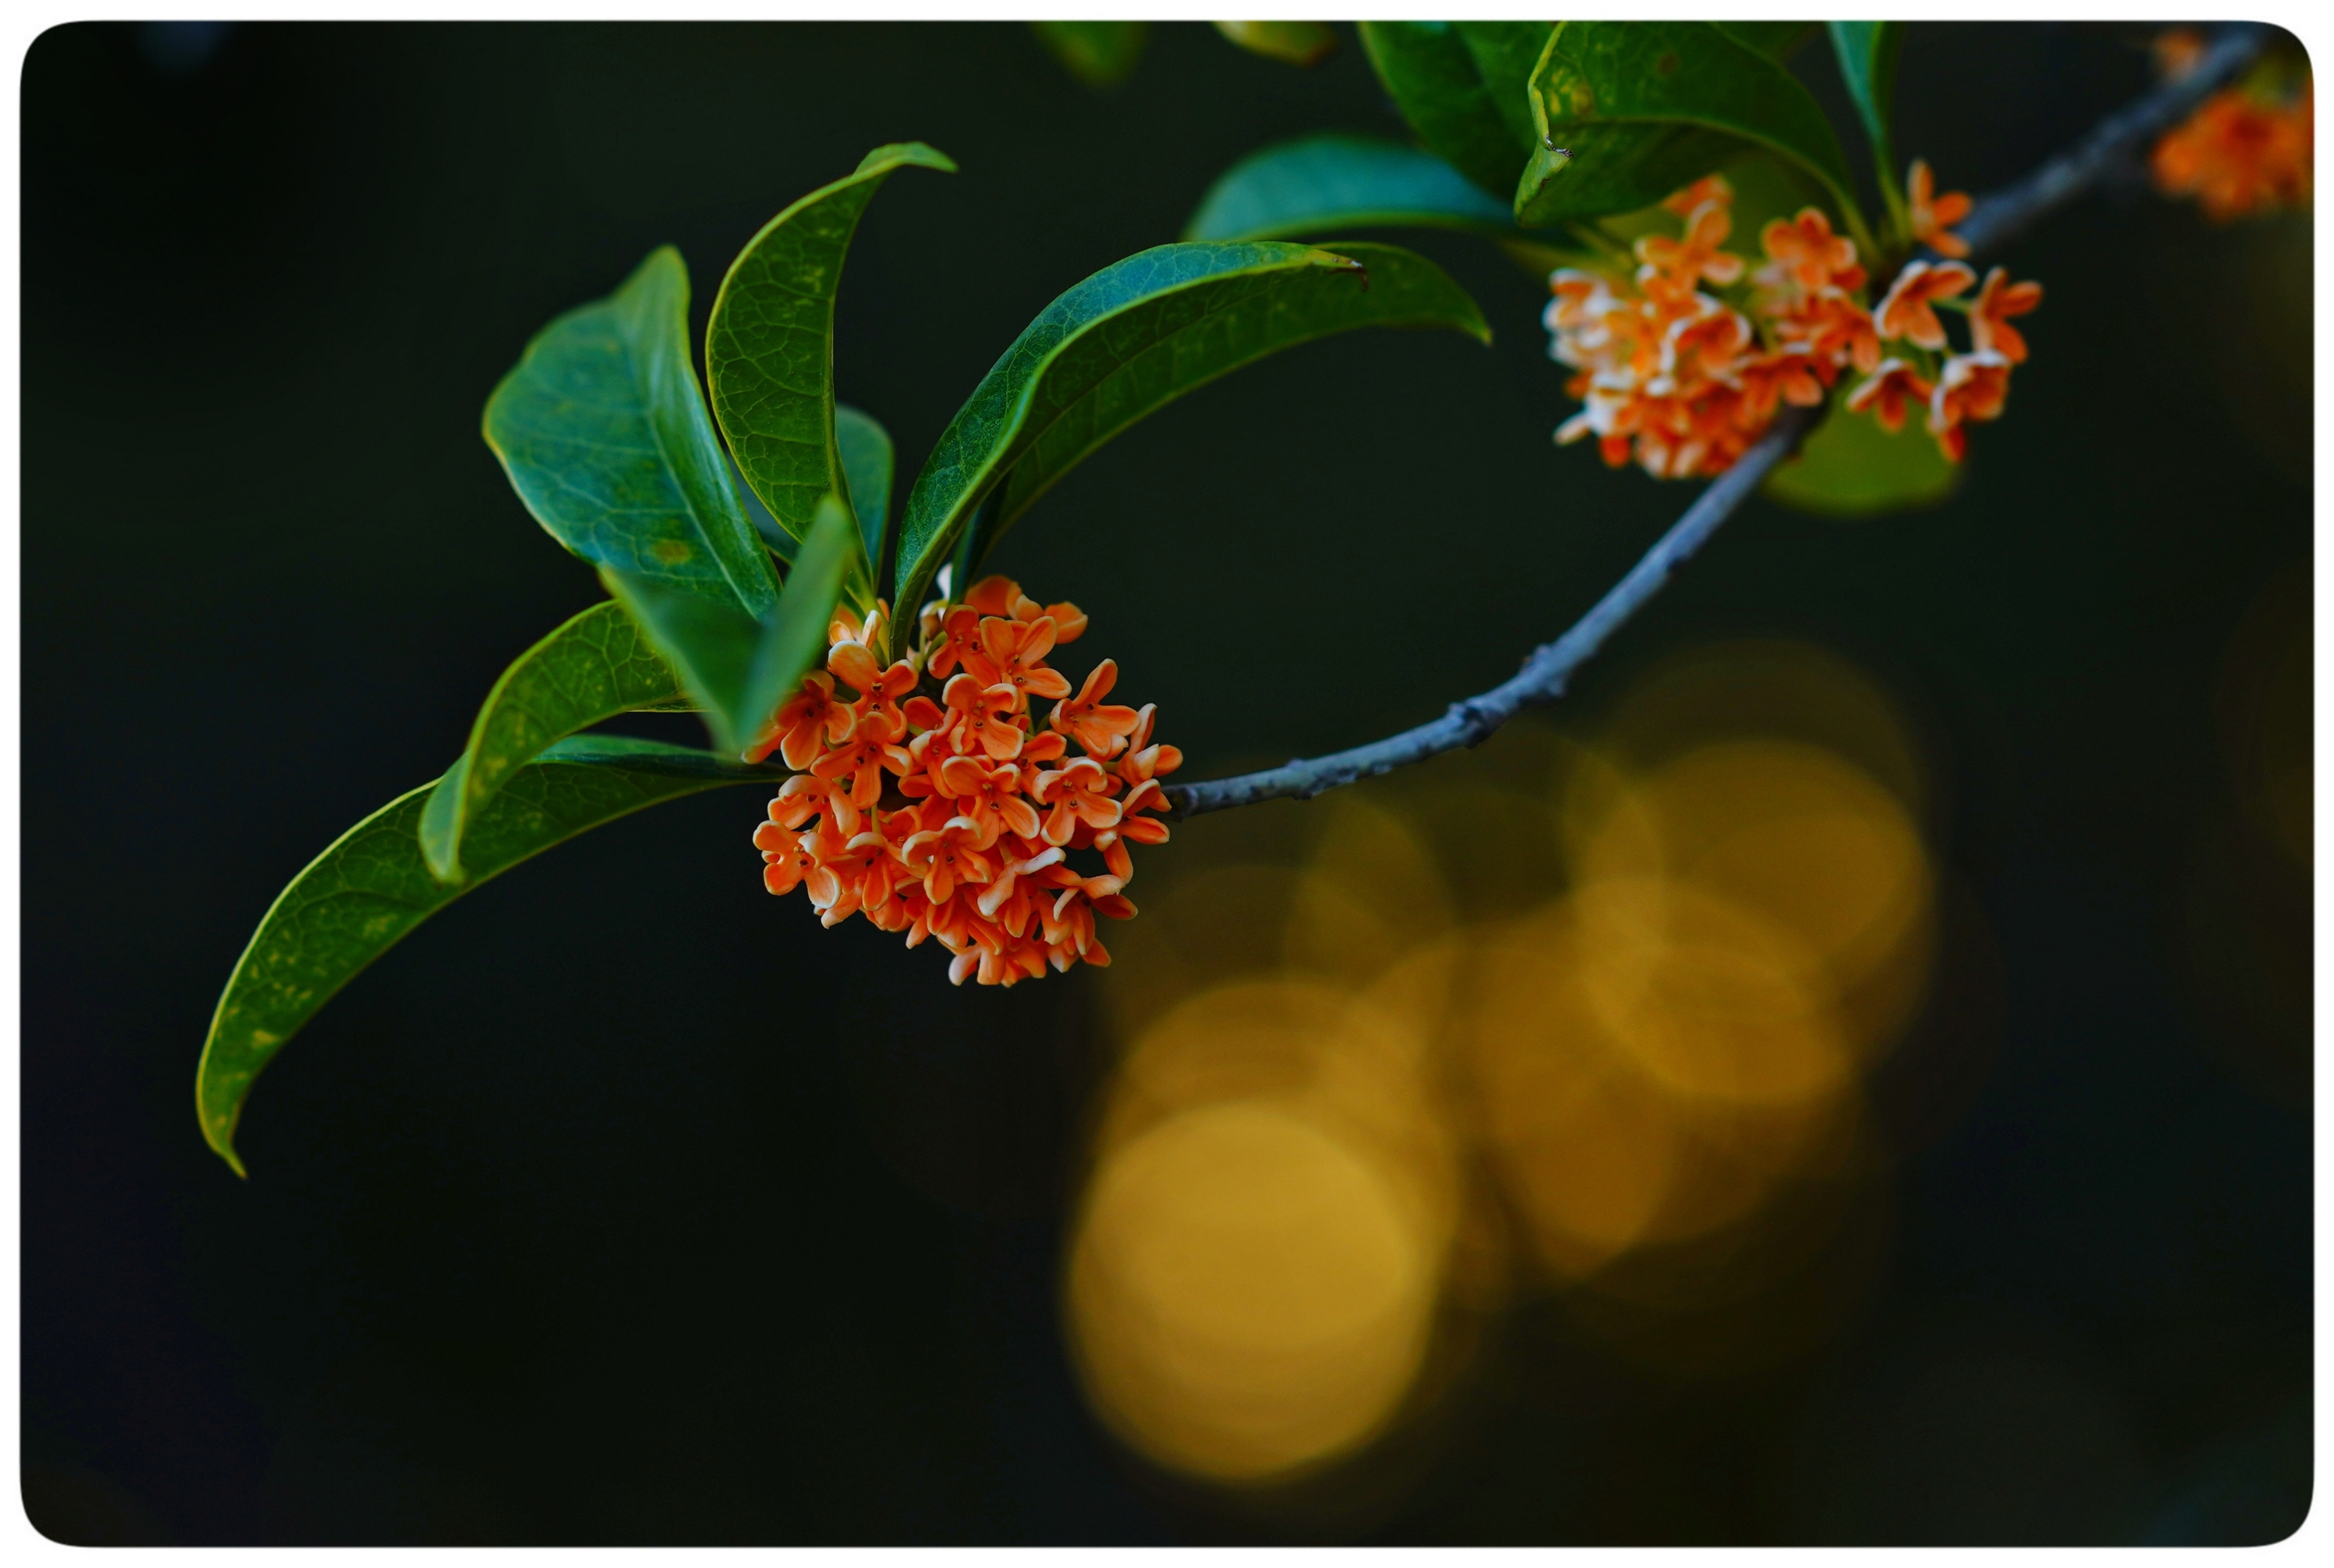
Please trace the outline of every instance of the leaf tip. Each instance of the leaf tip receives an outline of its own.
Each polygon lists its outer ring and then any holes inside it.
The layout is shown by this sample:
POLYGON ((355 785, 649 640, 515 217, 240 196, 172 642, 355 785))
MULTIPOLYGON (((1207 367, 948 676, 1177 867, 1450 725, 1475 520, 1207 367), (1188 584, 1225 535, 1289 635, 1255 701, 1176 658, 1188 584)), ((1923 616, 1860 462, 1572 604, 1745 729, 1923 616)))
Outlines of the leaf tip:
POLYGON ((896 167, 912 165, 952 174, 959 171, 959 166, 947 155, 921 140, 882 145, 866 154, 854 171, 854 175, 863 174, 887 164, 896 167))

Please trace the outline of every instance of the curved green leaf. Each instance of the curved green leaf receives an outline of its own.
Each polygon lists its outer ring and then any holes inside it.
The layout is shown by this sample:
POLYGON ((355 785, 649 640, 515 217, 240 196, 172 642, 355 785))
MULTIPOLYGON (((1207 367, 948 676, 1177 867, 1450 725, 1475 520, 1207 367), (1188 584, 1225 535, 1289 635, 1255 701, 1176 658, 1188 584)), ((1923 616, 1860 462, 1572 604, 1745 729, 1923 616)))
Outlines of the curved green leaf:
POLYGON ((433 878, 418 841, 419 822, 434 785, 411 790, 352 828, 305 868, 273 903, 236 967, 216 1012, 198 1070, 197 1105, 203 1138, 241 1176, 246 1171, 232 1141, 253 1081, 296 1031, 343 986, 429 914, 500 872, 574 835, 661 801, 736 784, 784 778, 785 769, 730 766, 704 753, 623 737, 593 736, 564 739, 516 772, 474 819, 465 838, 471 880, 457 887, 433 878))
MULTIPOLYGON (((1468 50, 1490 101, 1517 149, 1529 152, 1537 129, 1529 103, 1530 80, 1554 27, 1547 21, 1475 21, 1452 24, 1468 50)), ((1510 193, 1513 182, 1495 193, 1505 196, 1510 193)))
POLYGON ((1143 21, 1085 22, 1041 21, 1029 24, 1040 41, 1067 70, 1087 86, 1099 89, 1114 86, 1132 73, 1139 61, 1147 39, 1147 26, 1143 21))
POLYGON ((1761 492, 1776 503, 1819 515, 1839 517, 1860 517, 1937 505, 1958 487, 1964 466, 1947 461, 1914 411, 1897 433, 1885 431, 1874 418, 1836 405, 1820 426, 1808 435, 1799 454, 1770 471, 1761 492))
POLYGON ((1319 237, 1360 227, 1406 226, 1450 227, 1508 237, 1517 233, 1509 205, 1488 196, 1435 154, 1391 140, 1341 134, 1320 134, 1265 148, 1232 167, 1210 188, 1184 232, 1187 240, 1319 237))
POLYGON ((1338 254, 1280 241, 1186 243, 1155 247, 1107 267, 1061 295, 1007 350, 944 431, 909 495, 903 519, 896 603, 907 625, 934 574, 980 507, 984 515, 967 559, 972 564, 1036 497, 1101 442, 1184 392, 1276 351, 1335 332, 1370 325, 1452 328, 1488 342, 1490 333, 1472 299, 1430 262, 1392 246, 1346 245, 1338 254))
POLYGON ((1645 207, 1718 165, 1742 142, 1760 145, 1799 162, 1823 182, 1867 255, 1873 253, 1837 140, 1813 96, 1784 68, 1711 24, 1695 22, 1568 23, 1558 24, 1532 78, 1529 98, 1538 139, 1514 196, 1518 219, 1527 226, 1645 207))
POLYGON ((1533 129, 1527 100, 1529 73, 1548 36, 1547 23, 1365 22, 1357 26, 1377 76, 1411 127, 1427 146, 1487 192, 1509 197, 1525 167, 1533 129))
POLYGON ((849 245, 867 205, 892 172, 911 166, 954 172, 953 162, 922 143, 911 142, 878 148, 850 175, 799 199, 770 220, 736 256, 716 296, 707 328, 706 357, 714 415, 748 484, 783 528, 798 539, 808 532, 820 497, 844 487, 837 446, 834 391, 834 323, 836 295, 849 245))
MULTIPOLYGON (((893 445, 885 428, 870 416, 854 408, 839 404, 835 409, 835 435, 847 497, 857 521, 867 561, 880 569, 891 541, 889 524, 895 462, 893 445)), ((881 581, 882 572, 874 572, 874 581, 881 581)))
POLYGON ((840 497, 830 495, 822 499, 817 516, 790 572, 779 602, 770 616, 757 620, 733 608, 603 568, 603 581, 700 706, 719 751, 737 756, 761 737, 778 707, 827 649, 825 636, 846 575, 863 559, 854 521, 840 497))
POLYGON ((466 828, 521 765, 557 740, 622 713, 676 703, 684 697, 679 679, 619 605, 603 601, 574 617, 521 655, 496 682, 476 718, 467 748, 433 790, 421 818, 420 838, 431 873, 443 882, 464 880, 458 851, 466 828))
POLYGON ((687 344, 688 275, 679 253, 668 245, 656 250, 613 295, 561 316, 535 338, 487 404, 483 432, 529 510, 560 543, 587 562, 762 615, 776 606, 779 583, 767 553, 747 523, 700 394, 687 344))
POLYGON ((1904 33, 1903 24, 1895 22, 1831 22, 1827 26, 1845 85, 1861 120, 1874 154, 1879 186, 1895 218, 1901 222, 1902 196, 1897 181, 1890 130, 1895 86, 1904 33))
POLYGON ((1336 48, 1336 34, 1325 24, 1313 21, 1291 22, 1215 22, 1214 26, 1226 38, 1242 49, 1254 53, 1301 66, 1312 66, 1336 48))

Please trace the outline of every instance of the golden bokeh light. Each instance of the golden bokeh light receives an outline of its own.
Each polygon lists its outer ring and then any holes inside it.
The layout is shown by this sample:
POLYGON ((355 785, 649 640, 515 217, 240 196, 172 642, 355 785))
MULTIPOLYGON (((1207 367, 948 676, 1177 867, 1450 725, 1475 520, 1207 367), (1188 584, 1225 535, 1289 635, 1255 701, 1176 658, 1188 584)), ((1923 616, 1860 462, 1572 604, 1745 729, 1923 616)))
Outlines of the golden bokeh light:
POLYGON ((1835 1210, 1873 1167, 1863 1074, 1923 1009, 1937 946, 1935 874, 1920 829, 1929 786, 1910 730, 1890 699, 1845 659, 1799 643, 1731 644, 1664 664, 1625 696, 1606 730, 1584 740, 1526 722, 1479 754, 1278 815, 1260 813, 1153 885, 1104 982, 1122 1053, 1094 1123, 1092 1169, 1071 1250, 1065 1299, 1078 1366, 1094 1405, 1130 1446, 1164 1467, 1249 1493, 1337 1464, 1431 1407, 1480 1333, 1469 1326, 1537 1285, 1603 1303, 1587 1315, 1614 1331, 1723 1312, 1731 1293, 1782 1291, 1807 1257, 1760 1239, 1783 1217, 1835 1210))
POLYGON ((1098 1409, 1133 1447, 1169 1467, 1219 1480, 1254 1481, 1281 1477, 1353 1448, 1377 1431, 1395 1409, 1422 1364, 1437 1295, 1437 1262, 1414 1211, 1380 1161, 1333 1130, 1275 1101, 1235 1099, 1175 1113, 1112 1151, 1095 1175, 1071 1256, 1067 1305, 1080 1368, 1098 1409))
POLYGON ((1896 701, 1856 665, 1836 653, 1803 641, 1761 638, 1704 645, 1674 654, 1633 684, 1603 729, 1602 748, 1626 757, 1638 769, 1653 768, 1691 748, 1737 739, 1795 741, 1825 751, 1882 784, 1916 822, 1926 815, 1932 784, 1916 736, 1896 701))

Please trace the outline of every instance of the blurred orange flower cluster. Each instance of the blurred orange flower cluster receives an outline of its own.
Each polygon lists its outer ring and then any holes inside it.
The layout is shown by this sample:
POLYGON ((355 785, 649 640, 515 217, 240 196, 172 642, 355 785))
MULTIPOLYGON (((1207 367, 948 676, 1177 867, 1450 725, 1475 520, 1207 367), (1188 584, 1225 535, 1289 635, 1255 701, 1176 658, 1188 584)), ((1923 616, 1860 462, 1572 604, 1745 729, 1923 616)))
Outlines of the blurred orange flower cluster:
POLYGON ((1131 919, 1136 909, 1122 890, 1133 873, 1128 844, 1165 842, 1167 802, 1157 778, 1181 766, 1181 752, 1152 740, 1156 708, 1107 704, 1117 667, 1104 659, 1076 689, 1046 661, 1052 649, 1084 634, 1088 619, 1071 603, 1039 606, 1006 577, 978 582, 959 604, 925 607, 917 649, 884 669, 876 659, 885 610, 880 603, 863 623, 844 610, 832 621, 825 672, 807 675, 753 758, 776 749, 796 775, 786 782, 754 835, 768 891, 781 896, 801 886, 829 928, 859 912, 880 929, 904 932, 910 948, 933 938, 951 953, 950 981, 1010 985, 1081 962, 1108 965, 1095 918, 1131 919), (1032 699, 1052 701, 1046 733, 1037 733, 1032 699), (1101 868, 1082 872, 1068 855, 1098 851, 1101 868))
MULTIPOLYGON (((2194 197, 2212 221, 2223 222, 2310 202, 2312 184, 2313 104, 2310 80, 2305 72, 2297 89, 2281 91, 2273 68, 2246 82, 2220 91, 2205 101, 2189 119, 2157 142, 2150 162, 2156 184, 2166 196, 2194 197)), ((2156 55, 2164 75, 2175 81, 2193 70, 2203 51, 2203 40, 2190 29, 2174 29, 2158 38, 2156 55)))
MULTIPOLYGON (((1682 236, 1645 236, 1635 243, 1638 268, 1629 279, 1567 267, 1551 274, 1551 356, 1577 371, 1566 389, 1585 406, 1556 432, 1560 444, 1595 436, 1609 466, 1635 459, 1656 478, 1711 477, 1728 469, 1768 430, 1782 404, 1816 408, 1847 370, 1864 377, 1847 399, 1851 412, 1870 412, 1889 431, 1901 428, 1908 402, 1927 404, 1927 428, 1950 459, 1965 451, 1964 422, 1999 417, 2011 366, 2026 359, 2026 342, 2008 320, 2037 307, 2042 290, 1994 269, 1973 303, 1959 299, 1978 279, 1960 260, 1914 261, 1899 273, 1876 312, 1864 303, 1868 278, 1852 238, 1834 233, 1828 216, 1814 207, 1766 224, 1760 236, 1763 265, 1720 248, 1731 233, 1731 187, 1713 174, 1674 194, 1662 205, 1685 220, 1682 236), (1953 353, 1936 312, 1939 305, 1969 316, 1971 351, 1953 353)), ((1935 192, 1928 166, 1916 159, 1908 177, 1911 234, 1943 257, 1967 254, 1950 226, 1970 210, 1966 195, 1935 192)))

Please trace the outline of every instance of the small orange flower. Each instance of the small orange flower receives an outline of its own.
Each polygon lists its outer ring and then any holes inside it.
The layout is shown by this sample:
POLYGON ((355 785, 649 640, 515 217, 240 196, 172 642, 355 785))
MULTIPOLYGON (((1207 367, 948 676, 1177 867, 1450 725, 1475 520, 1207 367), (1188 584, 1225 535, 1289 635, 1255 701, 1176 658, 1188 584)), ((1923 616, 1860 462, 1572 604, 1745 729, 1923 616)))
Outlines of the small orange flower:
POLYGON ((906 775, 915 764, 908 752, 894 743, 899 732, 881 712, 872 712, 858 719, 852 737, 841 746, 829 750, 812 764, 813 775, 832 781, 851 780, 849 794, 852 804, 863 812, 874 806, 882 793, 883 771, 887 768, 895 774, 906 775))
POLYGON ((1727 380, 1734 371, 1738 359, 1756 342, 1755 335, 1747 320, 1739 313, 1718 305, 1693 317, 1673 322, 1663 340, 1661 374, 1653 384, 1664 391, 1702 381, 1727 380))
POLYGON ((2206 100, 2187 120, 2160 139, 2153 151, 2150 167, 2158 189, 2169 196, 2194 196, 2212 221, 2225 222, 2310 201, 2313 178, 2312 86, 2306 80, 2291 98, 2262 96, 2243 86, 2228 88, 2206 100))
POLYGON ((1967 244, 1950 231, 1950 226, 1966 217, 1972 207, 1972 199, 1964 193, 1934 194, 1933 175, 1925 160, 1915 159, 1908 170, 1906 196, 1909 226, 1913 238, 1944 256, 1957 259, 1970 254, 1967 244))
POLYGON ((1753 280, 1770 290, 1797 289, 1809 292, 1832 286, 1851 290, 1860 287, 1865 280, 1853 239, 1834 234, 1828 216, 1817 207, 1808 206, 1790 220, 1772 219, 1760 233, 1760 244, 1769 260, 1753 280))
POLYGON ((929 650, 923 669, 935 678, 946 679, 965 657, 979 651, 978 628, 980 618, 979 611, 967 605, 959 605, 946 611, 940 618, 937 632, 929 641, 929 650))
POLYGON ((1927 403, 1934 387, 1906 361, 1892 357, 1882 361, 1871 378, 1849 393, 1846 405, 1851 412, 1861 413, 1870 409, 1882 428, 1893 433, 1902 429, 1907 404, 1927 403))
POLYGON ((1722 207, 1730 206, 1733 197, 1731 183, 1722 175, 1714 173, 1704 177, 1664 198, 1661 205, 1667 210, 1683 217, 1690 217, 1701 207, 1713 204, 1722 207))
POLYGON ((1736 412, 1736 424, 1746 429, 1762 429, 1771 419, 1779 402, 1800 407, 1818 407, 1823 401, 1824 383, 1818 361, 1802 347, 1790 347, 1779 351, 1753 356, 1741 363, 1735 373, 1743 393, 1736 412))
POLYGON ((2006 401, 2011 365, 2003 355, 1990 351, 1949 357, 1932 394, 1927 428, 1949 459, 1960 461, 1966 450, 1965 420, 1990 420, 1999 417, 2006 401))
POLYGON ((861 819, 848 792, 828 780, 811 774, 798 774, 787 780, 779 795, 768 803, 768 820, 790 831, 800 829, 814 817, 824 815, 834 820, 847 835, 858 832, 861 819))
POLYGON ((969 750, 976 744, 993 758, 1003 760, 1019 756, 1027 734, 1009 720, 1017 709, 1018 695, 1010 686, 983 685, 976 674, 960 673, 950 678, 942 694, 945 705, 960 715, 960 749, 969 750))
POLYGON ((1054 730, 1075 739, 1090 754, 1105 758, 1115 755, 1134 726, 1137 717, 1133 708, 1101 703, 1116 684, 1117 669, 1114 660, 1104 659, 1088 675, 1076 694, 1057 703, 1047 721, 1054 730))
POLYGON ((1722 286, 1734 283, 1743 274, 1743 258, 1719 249, 1731 232, 1731 219, 1723 202, 1712 201, 1692 209, 1683 236, 1678 239, 1649 235, 1635 241, 1635 253, 1644 265, 1667 280, 1690 288, 1702 279, 1722 286))
POLYGON ((1969 316, 1973 347, 1980 351, 1997 351, 2013 364, 2025 362, 2029 351, 2021 332, 2008 324, 2009 318, 2028 313, 2039 307, 2044 292, 2038 282, 2008 284, 2006 269, 1998 266, 1991 269, 1971 310, 1969 316))
POLYGON ((1805 349, 1827 383, 1844 366, 1850 366, 1867 375, 1882 358, 1880 341, 1872 315, 1844 291, 1829 287, 1811 294, 1773 322, 1779 341, 1805 349))
MULTIPOLYGON (((1049 847, 1027 859, 1009 861, 976 900, 976 907, 981 914, 995 919, 1007 903, 1021 890, 1021 879, 1060 864, 1065 858, 1060 847, 1049 847)), ((1008 919, 1000 922, 1016 934, 1026 926, 1026 922, 1008 919)))
POLYGON ((979 649, 965 656, 965 669, 985 686, 1008 688, 1015 696, 1015 712, 1026 708, 1029 697, 1056 699, 1068 696, 1071 688, 1066 678, 1043 662, 1056 642, 1057 627, 1050 618, 1042 615, 1025 622, 990 617, 980 622, 979 649))
POLYGON ((802 688, 781 704, 770 734, 746 753, 747 760, 759 763, 775 746, 789 767, 802 770, 818 755, 823 742, 841 742, 850 732, 854 718, 848 705, 835 700, 834 679, 822 672, 805 676, 802 688))
POLYGON ((755 837, 757 846, 763 849, 765 887, 771 894, 780 896, 792 892, 817 862, 801 841, 802 835, 783 835, 774 831, 776 824, 766 823, 757 828, 755 837))
POLYGON ((987 851, 995 841, 994 833, 985 833, 971 818, 951 817, 941 829, 916 832, 902 847, 902 858, 907 869, 924 885, 926 895, 936 909, 948 903, 959 884, 982 884, 990 880, 994 870, 987 851))
POLYGON ((1070 843, 1076 823, 1081 821, 1095 830, 1116 826, 1124 814, 1120 803, 1113 798, 1119 782, 1104 771, 1100 762, 1090 756, 1077 759, 1057 771, 1038 774, 1030 791, 1032 798, 1051 808, 1043 826, 1042 837, 1049 843, 1059 847, 1070 843))
POLYGON ((1150 738, 1155 717, 1155 705, 1146 704, 1139 712, 1136 725, 1128 739, 1128 750, 1116 765, 1120 776, 1131 784, 1143 784, 1160 774, 1172 774, 1182 765, 1182 755, 1178 747, 1151 743, 1150 738))
POLYGON ((1960 261, 1934 264, 1914 260, 1898 275, 1875 317, 1877 334, 1883 340, 1905 339, 1926 350, 1941 350, 1947 344, 1944 331, 1934 312, 1933 302, 1957 296, 1976 282, 1975 273, 1960 261))
POLYGON ((1034 807, 1020 794, 1020 770, 1008 765, 991 768, 972 757, 960 756, 948 759, 938 771, 940 788, 958 815, 968 818, 991 836, 1003 828, 1027 839, 1039 836, 1040 820, 1034 807))

